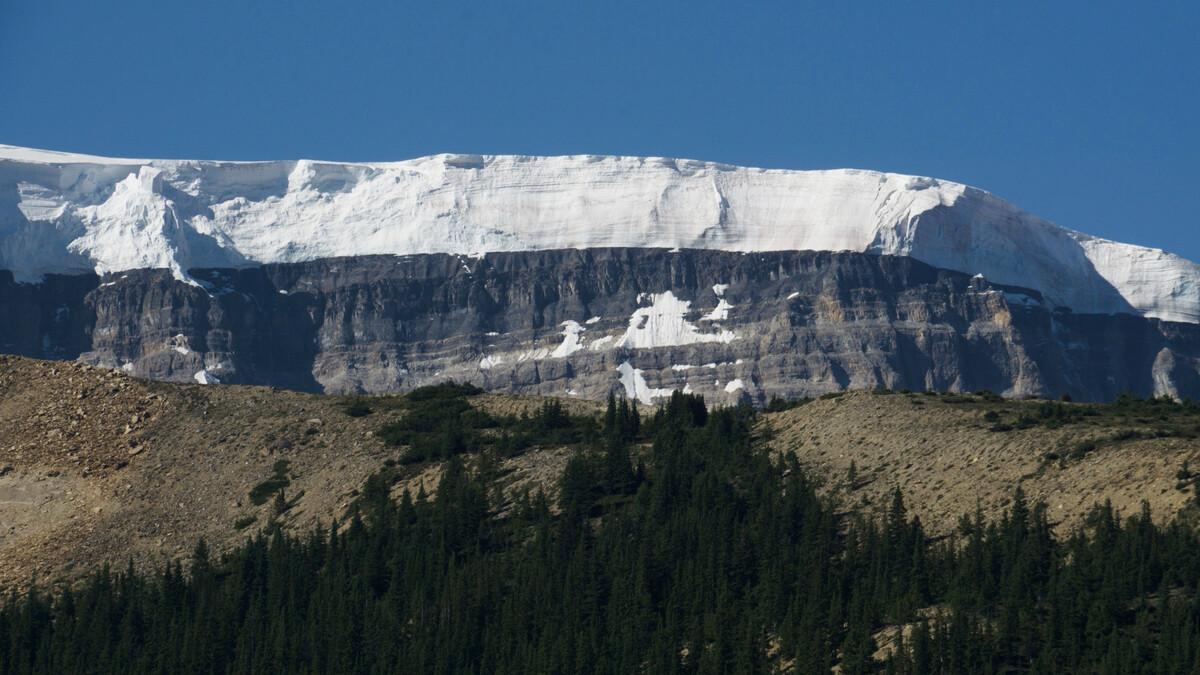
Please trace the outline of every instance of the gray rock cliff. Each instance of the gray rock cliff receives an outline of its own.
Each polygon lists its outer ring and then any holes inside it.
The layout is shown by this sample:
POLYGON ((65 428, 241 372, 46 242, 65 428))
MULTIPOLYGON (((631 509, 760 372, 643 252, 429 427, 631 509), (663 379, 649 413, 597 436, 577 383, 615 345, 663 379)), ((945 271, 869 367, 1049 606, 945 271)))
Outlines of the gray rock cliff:
POLYGON ((1077 400, 1109 400, 1123 392, 1200 398, 1200 326, 1121 314, 1088 315, 1048 309, 1038 293, 931 267, 910 258, 829 252, 737 252, 616 248, 497 253, 477 258, 442 254, 341 258, 240 269, 192 269, 199 286, 177 280, 165 270, 134 270, 112 275, 49 276, 40 284, 19 284, 0 272, 0 351, 46 358, 75 358, 160 380, 263 384, 326 392, 393 392, 452 378, 500 391, 600 398, 615 390, 648 403, 674 389, 701 393, 714 403, 765 402, 772 396, 799 397, 852 388, 970 391, 988 389, 1012 396, 1071 396, 1077 400))

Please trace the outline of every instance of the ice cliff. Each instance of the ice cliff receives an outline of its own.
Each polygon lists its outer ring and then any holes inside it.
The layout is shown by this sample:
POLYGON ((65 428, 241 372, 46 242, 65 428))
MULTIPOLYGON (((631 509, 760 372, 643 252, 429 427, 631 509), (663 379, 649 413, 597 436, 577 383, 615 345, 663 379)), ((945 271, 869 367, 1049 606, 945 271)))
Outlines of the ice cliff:
POLYGON ((22 281, 37 281, 47 273, 112 272, 143 268, 169 269, 177 278, 189 280, 188 269, 204 267, 248 267, 263 263, 298 262, 353 255, 443 253, 475 255, 485 252, 611 247, 715 249, 729 251, 841 250, 909 256, 936 267, 983 275, 990 281, 1038 289, 1049 303, 1081 313, 1126 313, 1200 324, 1200 265, 1164 251, 1104 240, 1055 225, 979 189, 943 180, 858 170, 799 171, 754 169, 688 160, 603 156, 555 157, 440 155, 390 163, 340 163, 305 160, 254 162, 109 159, 0 145, 0 266, 22 281))

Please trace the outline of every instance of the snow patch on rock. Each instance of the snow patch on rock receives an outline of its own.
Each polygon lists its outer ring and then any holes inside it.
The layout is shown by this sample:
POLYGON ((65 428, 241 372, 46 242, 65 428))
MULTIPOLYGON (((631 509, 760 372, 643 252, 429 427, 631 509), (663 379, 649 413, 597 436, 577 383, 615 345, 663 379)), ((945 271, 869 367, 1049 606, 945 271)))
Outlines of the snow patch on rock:
POLYGON ((728 320, 729 310, 735 307, 722 297, 719 300, 717 307, 702 317, 700 320, 714 322, 728 320))
POLYGON ((676 298, 670 290, 660 294, 652 294, 648 297, 652 305, 635 310, 631 316, 628 327, 620 339, 616 341, 616 346, 633 349, 683 345, 710 342, 719 342, 728 343, 737 338, 732 331, 719 331, 715 333, 701 333, 696 326, 685 319, 691 302, 676 298))
POLYGON ((187 343, 187 337, 183 334, 177 334, 168 340, 168 347, 169 347, 181 355, 187 355, 191 353, 191 351, 187 343))
POLYGON ((580 340, 580 335, 586 330, 578 322, 571 320, 566 320, 561 325, 565 328, 561 333, 564 337, 563 341, 550 355, 555 358, 564 358, 584 348, 580 340))
POLYGON ((599 351, 611 347, 615 339, 615 336, 609 335, 594 339, 588 347, 592 351, 599 351))
POLYGON ((193 378, 196 382, 203 385, 216 384, 220 384, 221 380, 206 369, 202 369, 193 374, 193 378))
POLYGON ((671 395, 674 390, 669 388, 651 388, 647 383, 643 375, 643 371, 635 368, 626 360, 618 366, 619 380, 625 390, 627 398, 634 399, 646 405, 651 405, 654 399, 671 395))

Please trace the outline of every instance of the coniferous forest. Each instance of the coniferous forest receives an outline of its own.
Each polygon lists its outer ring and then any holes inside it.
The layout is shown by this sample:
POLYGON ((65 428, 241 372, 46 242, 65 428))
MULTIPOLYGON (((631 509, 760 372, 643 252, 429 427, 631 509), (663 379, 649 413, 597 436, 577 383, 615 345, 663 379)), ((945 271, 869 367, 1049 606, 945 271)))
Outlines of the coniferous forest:
POLYGON ((0 673, 825 673, 836 665, 844 673, 1200 673, 1200 540, 1182 521, 1156 526, 1147 510, 1126 517, 1097 505, 1081 532, 1054 534, 1043 505, 1028 502, 1018 488, 999 519, 966 513, 953 537, 931 538, 906 511, 900 490, 882 513, 856 513, 817 493, 817 486, 791 458, 772 459, 769 438, 754 438, 751 408, 707 410, 702 399, 678 393, 650 415, 613 399, 601 424, 573 418, 554 405, 527 420, 462 422, 469 388, 447 387, 413 397, 430 402, 404 426, 387 430, 406 453, 366 483, 351 517, 296 537, 273 526, 228 554, 216 556, 200 541, 191 560, 150 573, 102 570, 72 589, 9 591, 0 603, 0 673), (538 442, 571 443, 577 450, 562 474, 555 498, 529 493, 502 510, 488 453, 513 453, 538 442), (398 470, 434 458, 448 460, 436 494, 392 494, 398 470))

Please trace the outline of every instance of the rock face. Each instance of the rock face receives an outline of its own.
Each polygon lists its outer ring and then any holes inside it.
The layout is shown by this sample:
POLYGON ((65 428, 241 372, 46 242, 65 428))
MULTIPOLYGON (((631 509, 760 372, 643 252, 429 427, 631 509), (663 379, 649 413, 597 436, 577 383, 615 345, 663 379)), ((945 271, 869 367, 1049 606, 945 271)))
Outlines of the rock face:
POLYGON ((74 358, 152 378, 179 381, 265 384, 308 391, 389 393, 451 378, 499 391, 600 398, 615 390, 647 403, 676 389, 699 393, 715 403, 807 396, 851 388, 969 391, 987 389, 1014 396, 1069 394, 1077 400, 1107 400, 1123 392, 1200 398, 1200 326, 1122 314, 1079 314, 1052 307, 1037 291, 990 283, 987 279, 935 268, 907 257, 821 252, 743 253, 693 249, 600 248, 487 254, 480 257, 439 254, 337 258, 239 268, 189 269, 190 284, 167 270, 131 270, 107 275, 49 276, 40 284, 21 284, 0 272, 0 351, 47 358, 74 358))

